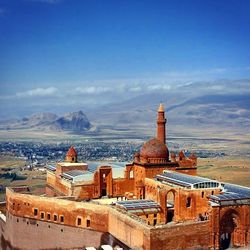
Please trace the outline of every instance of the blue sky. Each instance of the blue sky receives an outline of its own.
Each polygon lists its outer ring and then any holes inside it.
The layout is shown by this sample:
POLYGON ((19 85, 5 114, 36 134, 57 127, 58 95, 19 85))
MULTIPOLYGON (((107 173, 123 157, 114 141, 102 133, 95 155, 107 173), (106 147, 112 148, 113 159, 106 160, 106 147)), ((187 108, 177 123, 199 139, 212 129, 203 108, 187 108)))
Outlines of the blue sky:
POLYGON ((250 75, 250 1, 246 0, 186 0, 178 1, 116 0, 112 1, 106 0, 0 0, 0 83, 1 87, 0 100, 2 104, 7 106, 11 99, 26 100, 33 97, 39 97, 41 104, 49 99, 57 98, 58 102, 64 98, 63 93, 74 93, 82 98, 89 96, 89 102, 83 103, 78 101, 78 105, 97 103, 96 99, 90 96, 105 94, 115 88, 117 93, 128 94, 128 89, 135 93, 142 86, 155 86, 167 90, 173 85, 184 84, 195 81, 214 81, 220 79, 247 79, 250 75))

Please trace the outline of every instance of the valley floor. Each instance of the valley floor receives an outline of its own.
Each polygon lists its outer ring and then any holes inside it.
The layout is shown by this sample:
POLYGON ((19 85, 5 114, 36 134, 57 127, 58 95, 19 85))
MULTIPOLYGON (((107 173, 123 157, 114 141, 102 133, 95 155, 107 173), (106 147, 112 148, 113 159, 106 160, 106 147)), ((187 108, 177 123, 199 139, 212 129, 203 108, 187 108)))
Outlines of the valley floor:
POLYGON ((210 178, 220 180, 218 181, 228 182, 236 184, 250 187, 250 158, 236 157, 217 157, 213 158, 202 158, 198 159, 198 175, 210 178))

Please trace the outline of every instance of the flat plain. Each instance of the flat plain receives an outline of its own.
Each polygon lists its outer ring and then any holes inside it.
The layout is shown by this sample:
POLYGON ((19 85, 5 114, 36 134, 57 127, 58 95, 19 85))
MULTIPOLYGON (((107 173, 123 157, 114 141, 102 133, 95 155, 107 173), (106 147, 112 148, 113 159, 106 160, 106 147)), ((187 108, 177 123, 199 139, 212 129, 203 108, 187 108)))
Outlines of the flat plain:
POLYGON ((250 158, 236 157, 216 157, 214 158, 202 158, 198 159, 198 175, 209 178, 216 179, 223 182, 228 182, 240 185, 242 185, 250 187, 250 158))
MULTIPOLYGON (((167 144, 170 151, 179 152, 181 149, 187 152, 195 152, 198 156, 198 175, 214 179, 225 182, 229 182, 241 185, 245 185, 250 187, 250 132, 236 129, 224 128, 219 129, 210 127, 191 128, 179 126, 170 126, 171 130, 167 130, 167 144)), ((68 133, 58 132, 44 132, 31 130, 21 131, 0 131, 0 137, 2 142, 14 142, 18 141, 41 142, 47 144, 61 142, 66 142, 74 145, 84 141, 88 143, 99 141, 106 141, 110 143, 115 142, 133 142, 139 146, 150 138, 154 137, 155 127, 151 127, 139 126, 134 129, 125 125, 121 128, 107 127, 98 132, 100 133, 76 135, 68 133)), ((23 170, 21 168, 29 163, 18 158, 3 154, 0 157, 0 185, 5 186, 30 185, 34 193, 39 193, 44 186, 46 174, 44 172, 36 170, 23 170), (24 180, 3 177, 7 172, 26 177, 24 180)), ((4 198, 4 189, 0 193, 0 198, 4 198)))

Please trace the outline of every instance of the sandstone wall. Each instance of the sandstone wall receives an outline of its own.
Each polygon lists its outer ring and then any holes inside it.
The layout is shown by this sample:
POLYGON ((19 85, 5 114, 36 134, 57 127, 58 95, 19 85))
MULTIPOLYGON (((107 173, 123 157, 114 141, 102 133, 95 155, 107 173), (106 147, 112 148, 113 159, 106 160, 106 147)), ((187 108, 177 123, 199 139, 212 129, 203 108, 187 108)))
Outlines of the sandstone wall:
POLYGON ((18 250, 45 250, 60 249, 62 250, 77 249, 81 250, 88 246, 93 246, 97 248, 103 244, 110 244, 113 246, 119 246, 126 250, 130 249, 127 247, 114 237, 107 233, 100 232, 95 230, 73 227, 37 220, 19 217, 8 214, 6 224, 0 219, 0 228, 1 242, 0 249, 5 250, 9 249, 18 250))
POLYGON ((126 215, 116 211, 117 210, 110 209, 109 216, 109 233, 116 236, 119 240, 123 242, 130 247, 135 250, 145 250, 150 249, 150 227, 142 223, 139 219, 137 220, 133 219, 130 217, 126 215))
POLYGON ((52 187, 58 192, 65 195, 72 195, 71 192, 72 194, 70 183, 60 178, 57 178, 55 174, 48 171, 47 172, 47 185, 51 186, 52 187))
POLYGON ((108 232, 108 208, 99 205, 83 202, 77 202, 61 199, 43 197, 25 194, 15 193, 11 189, 7 189, 6 192, 7 205, 7 209, 10 213, 14 215, 28 218, 32 218, 38 220, 48 220, 52 222, 60 224, 64 224, 72 226, 82 227, 86 227, 102 232, 108 232), (78 222, 80 217, 80 223, 78 222), (61 219, 63 216, 63 220, 61 219))
POLYGON ((165 250, 171 250, 186 249, 184 250, 199 249, 205 250, 209 249, 209 224, 206 220, 206 222, 197 222, 189 223, 178 225, 173 225, 163 226, 163 228, 159 228, 151 229, 150 236, 151 236, 150 249, 165 250))

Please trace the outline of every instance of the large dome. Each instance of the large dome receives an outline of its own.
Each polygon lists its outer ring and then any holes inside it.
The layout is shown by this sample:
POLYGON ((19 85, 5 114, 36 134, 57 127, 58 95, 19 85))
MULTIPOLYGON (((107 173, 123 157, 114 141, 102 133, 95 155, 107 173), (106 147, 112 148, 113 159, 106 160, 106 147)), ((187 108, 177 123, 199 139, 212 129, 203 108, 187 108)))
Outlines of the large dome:
POLYGON ((144 143, 140 151, 140 156, 144 158, 163 158, 168 159, 169 155, 169 152, 167 146, 163 143, 155 138, 144 143))

